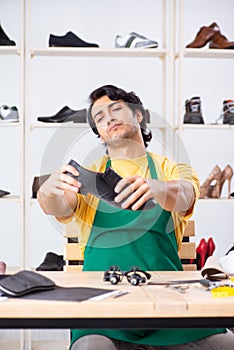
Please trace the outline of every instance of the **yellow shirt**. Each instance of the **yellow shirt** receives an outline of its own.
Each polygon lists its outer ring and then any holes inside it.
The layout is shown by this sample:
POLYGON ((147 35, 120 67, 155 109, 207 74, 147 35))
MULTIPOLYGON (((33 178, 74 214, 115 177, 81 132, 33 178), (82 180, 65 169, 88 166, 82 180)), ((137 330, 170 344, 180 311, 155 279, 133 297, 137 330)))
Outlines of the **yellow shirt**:
MULTIPOLYGON (((193 205, 186 214, 186 216, 181 217, 178 213, 172 211, 172 215, 178 248, 178 251, 180 249, 184 230, 188 220, 193 215, 194 206, 199 196, 199 179, 193 168, 183 163, 175 163, 164 156, 160 156, 152 152, 148 152, 153 160, 157 174, 158 180, 164 181, 181 180, 185 180, 191 183, 193 186, 195 194, 195 200, 193 205)), ((90 234, 95 215, 99 200, 95 196, 88 194, 85 196, 78 194, 78 203, 76 211, 74 214, 74 219, 78 227, 78 237, 81 253, 84 257, 84 250, 90 234)), ((131 159, 111 159, 111 166, 120 176, 124 177, 137 174, 146 178, 150 178, 150 172, 146 155, 142 157, 131 159)), ((96 172, 104 172, 105 170, 108 157, 104 156, 91 166, 89 169, 96 172)), ((62 222, 66 223, 72 220, 72 218, 62 222)))

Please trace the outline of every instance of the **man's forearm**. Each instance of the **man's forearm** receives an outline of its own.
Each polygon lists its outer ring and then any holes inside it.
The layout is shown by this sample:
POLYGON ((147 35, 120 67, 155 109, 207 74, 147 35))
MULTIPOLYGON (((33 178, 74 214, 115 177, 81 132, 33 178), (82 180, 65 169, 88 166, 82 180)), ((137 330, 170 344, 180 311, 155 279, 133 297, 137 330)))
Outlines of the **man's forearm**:
POLYGON ((167 182, 150 180, 154 182, 152 185, 154 189, 153 191, 155 194, 155 198, 161 207, 168 211, 182 212, 186 212, 190 209, 194 202, 195 198, 194 190, 192 184, 187 181, 181 180, 183 181, 171 181, 167 182))
POLYGON ((77 195, 72 193, 66 193, 66 195, 62 195, 56 196, 46 195, 39 190, 37 194, 37 198, 40 205, 44 212, 48 215, 53 215, 57 217, 69 217, 74 214, 74 212, 77 206, 77 195))

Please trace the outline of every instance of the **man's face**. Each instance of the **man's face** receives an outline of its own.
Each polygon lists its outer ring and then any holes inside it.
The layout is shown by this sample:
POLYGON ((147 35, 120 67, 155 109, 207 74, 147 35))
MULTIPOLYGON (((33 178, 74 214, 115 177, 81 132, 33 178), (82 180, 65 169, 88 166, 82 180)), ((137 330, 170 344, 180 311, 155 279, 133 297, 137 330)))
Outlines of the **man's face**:
POLYGON ((140 129, 138 119, 142 119, 141 113, 137 112, 137 116, 134 116, 133 111, 129 108, 125 102, 121 100, 115 101, 111 100, 108 96, 103 96, 94 103, 92 109, 92 116, 96 126, 101 139, 108 145, 112 145, 122 139, 129 139, 134 138, 135 135, 139 133, 140 129))

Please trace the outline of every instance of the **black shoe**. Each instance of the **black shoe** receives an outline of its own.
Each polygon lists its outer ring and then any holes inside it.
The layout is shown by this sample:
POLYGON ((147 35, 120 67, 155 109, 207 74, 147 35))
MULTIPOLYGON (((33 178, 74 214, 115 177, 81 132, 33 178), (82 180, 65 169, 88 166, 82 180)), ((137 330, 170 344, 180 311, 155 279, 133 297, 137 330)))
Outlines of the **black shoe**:
POLYGON ((94 43, 90 43, 86 42, 74 34, 73 32, 69 31, 63 36, 58 36, 51 34, 50 33, 49 42, 49 47, 98 47, 100 46, 94 43))
POLYGON ((36 271, 62 271, 65 264, 64 260, 63 259, 63 255, 58 255, 52 252, 48 252, 45 257, 44 261, 36 268, 36 271))
POLYGON ((0 26, 0 46, 15 46, 16 44, 13 40, 9 39, 9 38, 4 31, 1 25, 0 26))
POLYGON ((36 176, 34 177, 32 187, 32 198, 37 198, 37 193, 41 185, 49 178, 51 174, 44 174, 46 175, 36 176))
POLYGON ((204 121, 201 110, 201 102, 200 97, 193 97, 190 99, 185 101, 185 109, 186 111, 184 117, 184 123, 187 124, 204 124, 204 121))
POLYGON ((2 197, 10 194, 10 192, 2 190, 0 190, 0 199, 2 197))
MULTIPOLYGON (((115 202, 114 199, 117 195, 114 189, 117 184, 122 178, 121 176, 114 171, 111 167, 107 168, 104 173, 91 171, 82 167, 74 160, 70 160, 68 164, 72 165, 72 166, 79 171, 79 176, 75 176, 69 172, 65 172, 80 182, 82 185, 79 192, 84 195, 88 193, 92 194, 100 199, 105 201, 111 205, 116 207, 121 208, 121 202, 119 203, 115 202)), ((152 209, 156 204, 155 200, 150 198, 139 210, 146 209, 152 209)))
POLYGON ((65 105, 59 112, 53 116, 45 117, 44 116, 40 117, 37 118, 38 121, 50 123, 58 123, 69 122, 73 121, 75 123, 85 123, 87 120, 87 109, 83 109, 75 111, 66 106, 65 105))
POLYGON ((234 100, 227 100, 223 101, 223 111, 222 115, 223 119, 223 124, 229 124, 233 125, 234 123, 234 100))

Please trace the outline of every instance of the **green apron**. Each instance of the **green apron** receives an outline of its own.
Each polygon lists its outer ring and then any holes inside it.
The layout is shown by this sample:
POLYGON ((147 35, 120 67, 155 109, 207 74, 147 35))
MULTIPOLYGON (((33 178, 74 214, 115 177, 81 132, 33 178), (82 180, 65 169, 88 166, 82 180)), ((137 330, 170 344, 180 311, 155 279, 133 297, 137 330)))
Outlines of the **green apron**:
MULTIPOLYGON (((137 266, 144 270, 151 271, 165 271, 182 270, 182 266, 178 254, 177 244, 175 235, 171 213, 163 209, 157 204, 154 209, 139 211, 123 210, 109 205, 100 200, 98 206, 89 239, 86 246, 84 254, 84 264, 83 271, 103 271, 108 269, 112 265, 118 265, 121 270, 128 270, 133 266, 137 266)), ((100 334, 108 337, 130 342, 141 344, 156 345, 167 345, 184 343, 193 341, 209 335, 225 331, 222 329, 189 329, 187 330, 181 329, 137 330, 91 329, 72 329, 71 345, 80 337, 89 334, 100 334)), ((151 178, 157 179, 157 175, 153 161, 149 154, 147 153, 148 164, 150 171, 151 178)), ((107 163, 107 167, 111 165, 110 160, 107 163)))

